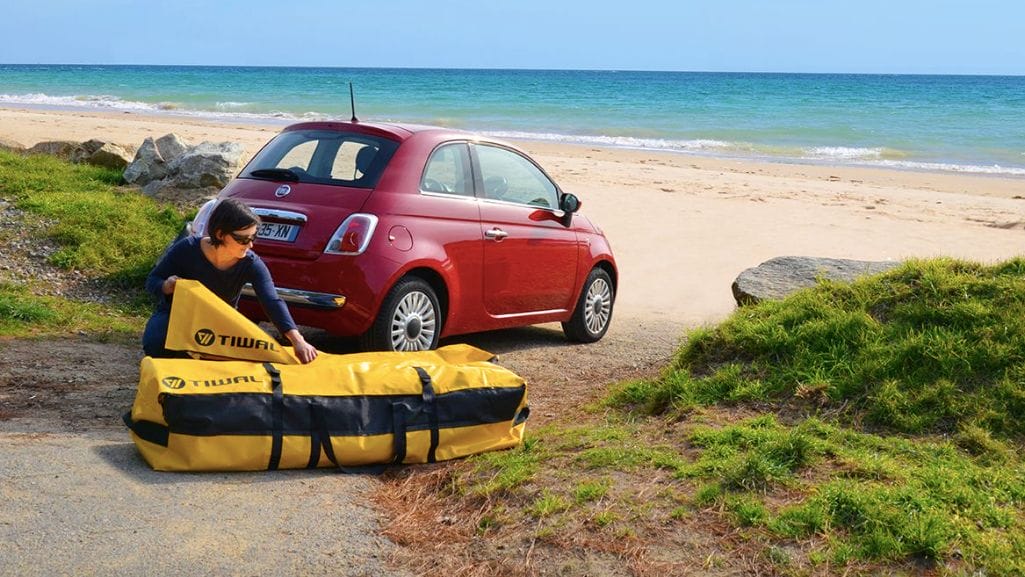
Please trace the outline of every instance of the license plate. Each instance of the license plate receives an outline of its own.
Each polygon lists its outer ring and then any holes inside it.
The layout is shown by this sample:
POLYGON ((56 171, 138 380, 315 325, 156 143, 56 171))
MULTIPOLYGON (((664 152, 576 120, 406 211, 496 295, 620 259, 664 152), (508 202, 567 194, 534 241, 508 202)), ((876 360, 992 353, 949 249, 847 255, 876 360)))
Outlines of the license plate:
POLYGON ((298 234, 300 227, 295 225, 276 223, 261 223, 257 233, 257 238, 285 242, 293 242, 298 234))

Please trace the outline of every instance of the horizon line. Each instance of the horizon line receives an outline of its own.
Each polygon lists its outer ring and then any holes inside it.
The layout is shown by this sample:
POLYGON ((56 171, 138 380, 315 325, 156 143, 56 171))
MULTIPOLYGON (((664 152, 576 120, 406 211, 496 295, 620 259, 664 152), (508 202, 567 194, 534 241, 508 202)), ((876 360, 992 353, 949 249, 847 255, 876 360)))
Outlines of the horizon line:
POLYGON ((1025 73, 961 72, 877 72, 764 70, 691 70, 669 69, 615 68, 539 68, 517 67, 450 67, 428 66, 361 66, 315 65, 255 64, 164 64, 142 63, 76 63, 72 62, 56 63, 52 62, 24 63, 0 63, 0 66, 27 66, 138 67, 171 68, 176 67, 209 68, 255 68, 331 69, 344 70, 437 70, 472 71, 548 72, 669 73, 692 74, 762 74, 793 75, 836 75, 867 76, 954 76, 1023 77, 1025 73))

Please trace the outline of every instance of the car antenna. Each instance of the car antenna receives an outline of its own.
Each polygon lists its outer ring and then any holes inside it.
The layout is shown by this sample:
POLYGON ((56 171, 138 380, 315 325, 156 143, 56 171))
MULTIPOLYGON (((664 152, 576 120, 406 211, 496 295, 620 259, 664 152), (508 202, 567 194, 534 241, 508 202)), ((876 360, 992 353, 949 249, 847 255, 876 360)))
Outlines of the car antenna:
POLYGON ((355 110, 354 95, 353 86, 352 82, 349 82, 350 94, 350 99, 351 109, 352 113, 351 122, 358 122, 358 118, 356 116, 355 110))

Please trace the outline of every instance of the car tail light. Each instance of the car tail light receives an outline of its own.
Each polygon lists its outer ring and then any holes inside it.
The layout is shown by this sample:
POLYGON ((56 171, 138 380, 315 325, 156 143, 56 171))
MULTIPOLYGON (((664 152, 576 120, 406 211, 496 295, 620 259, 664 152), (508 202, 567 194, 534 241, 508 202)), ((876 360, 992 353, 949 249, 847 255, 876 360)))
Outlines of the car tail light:
POLYGON ((352 255, 359 255, 365 251, 377 226, 378 218, 374 214, 356 213, 345 219, 328 241, 325 253, 329 254, 352 255))

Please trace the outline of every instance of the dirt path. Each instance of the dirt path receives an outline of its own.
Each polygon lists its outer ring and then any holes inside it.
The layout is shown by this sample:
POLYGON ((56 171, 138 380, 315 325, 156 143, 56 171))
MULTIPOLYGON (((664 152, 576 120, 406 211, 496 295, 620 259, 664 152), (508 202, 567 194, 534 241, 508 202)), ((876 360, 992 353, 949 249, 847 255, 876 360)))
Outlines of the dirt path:
MULTIPOLYGON (((379 535, 380 519, 367 498, 379 481, 371 477, 338 475, 332 472, 285 471, 272 473, 176 474, 154 472, 140 459, 119 420, 134 398, 140 352, 135 346, 78 339, 0 341, 0 560, 0 575, 130 574, 249 575, 404 575, 385 563, 395 546, 379 535)), ((442 343, 467 342, 500 355, 500 362, 528 379, 533 426, 569 416, 586 402, 597 397, 609 382, 655 373, 670 357, 683 328, 678 324, 618 315, 606 339, 592 345, 567 344, 557 324, 474 335, 442 343)), ((324 351, 342 353, 352 351, 350 343, 314 333, 310 339, 324 351)))

